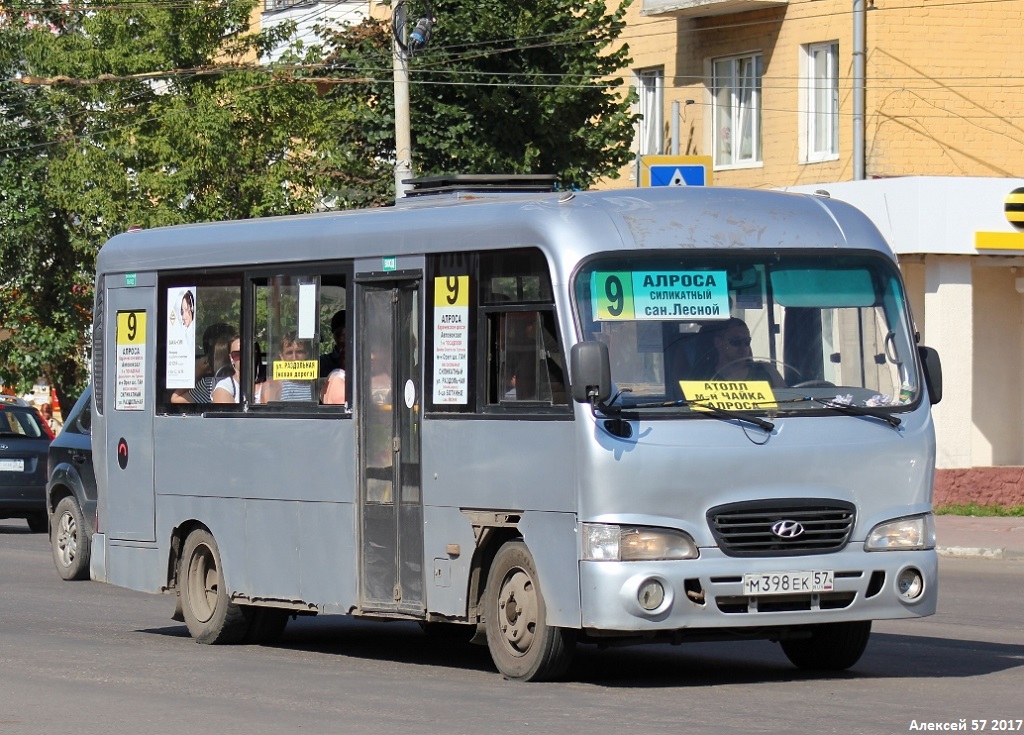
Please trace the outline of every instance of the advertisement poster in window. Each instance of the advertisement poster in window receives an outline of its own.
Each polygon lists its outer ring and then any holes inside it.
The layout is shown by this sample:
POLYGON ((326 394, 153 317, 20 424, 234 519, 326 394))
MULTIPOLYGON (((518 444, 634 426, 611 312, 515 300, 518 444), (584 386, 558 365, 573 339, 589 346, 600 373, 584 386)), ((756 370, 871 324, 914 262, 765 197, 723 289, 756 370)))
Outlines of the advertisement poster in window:
POLYGON ((166 387, 170 389, 193 388, 195 384, 195 351, 196 289, 194 285, 167 289, 167 312, 168 316, 166 354, 166 387))

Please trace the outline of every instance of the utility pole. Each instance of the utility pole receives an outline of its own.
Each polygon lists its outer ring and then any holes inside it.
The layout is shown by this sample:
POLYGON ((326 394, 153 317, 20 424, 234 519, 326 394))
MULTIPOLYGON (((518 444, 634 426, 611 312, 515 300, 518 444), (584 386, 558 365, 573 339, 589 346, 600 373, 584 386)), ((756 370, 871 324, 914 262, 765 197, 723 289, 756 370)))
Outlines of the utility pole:
POLYGON ((396 158, 395 169, 395 191, 396 201, 404 197, 407 189, 404 181, 412 177, 409 75, 406 38, 407 34, 406 25, 405 2, 399 2, 395 7, 393 19, 393 58, 394 80, 396 158))
POLYGON ((865 83, 866 29, 866 15, 865 0, 853 0, 853 167, 854 180, 864 180, 866 171, 865 130, 865 83))

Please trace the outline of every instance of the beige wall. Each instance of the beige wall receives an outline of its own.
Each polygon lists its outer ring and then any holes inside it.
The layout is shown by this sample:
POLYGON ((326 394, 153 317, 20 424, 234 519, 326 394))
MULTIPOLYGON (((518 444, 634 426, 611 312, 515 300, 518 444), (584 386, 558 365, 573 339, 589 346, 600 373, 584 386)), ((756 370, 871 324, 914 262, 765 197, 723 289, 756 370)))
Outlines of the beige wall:
POLYGON ((1024 442, 1021 417, 1022 395, 1022 372, 1021 349, 1023 331, 1021 304, 1024 297, 1015 290, 1015 274, 1008 266, 986 267, 983 262, 976 265, 973 272, 974 298, 973 386, 974 432, 972 443, 972 459, 975 466, 1024 465, 1024 442))
MULTIPOLYGON (((865 148, 867 177, 922 175, 1020 176, 1024 169, 1024 88, 1019 85, 1020 68, 1024 68, 1024 0, 962 2, 957 4, 924 3, 919 0, 876 0, 866 14, 866 97, 865 148)), ((680 109, 680 154, 711 155, 709 62, 718 57, 754 51, 764 54, 762 93, 763 164, 752 168, 715 171, 716 186, 777 187, 852 179, 852 3, 848 0, 793 1, 784 7, 696 19, 640 15, 644 0, 636 0, 628 12, 624 41, 629 44, 634 70, 662 66, 665 73, 664 111, 665 153, 670 151, 672 101, 694 100, 680 109), (840 131, 838 160, 799 164, 801 45, 828 41, 839 42, 840 131)), ((625 167, 619 180, 606 183, 611 188, 635 185, 634 167, 625 167)))
POLYGON ((938 445, 937 461, 939 469, 1024 465, 1024 351, 1024 294, 1017 292, 1017 278, 1024 278, 1024 258, 1017 267, 1015 258, 934 254, 905 256, 899 259, 909 300, 922 343, 939 350, 943 365, 944 399, 934 410, 938 445))
POLYGON ((1024 128, 1020 123, 1024 110, 1024 89, 1019 84, 1024 55, 1021 33, 1024 22, 1024 1, 947 3, 878 0, 878 9, 867 13, 867 176, 925 175, 1018 176, 1024 168, 1024 128))

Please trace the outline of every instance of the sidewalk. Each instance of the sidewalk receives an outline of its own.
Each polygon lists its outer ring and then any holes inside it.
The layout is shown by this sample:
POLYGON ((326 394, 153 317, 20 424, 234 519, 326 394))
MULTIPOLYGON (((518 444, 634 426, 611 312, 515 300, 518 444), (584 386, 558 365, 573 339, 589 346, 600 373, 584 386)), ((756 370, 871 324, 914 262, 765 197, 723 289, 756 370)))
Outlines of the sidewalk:
POLYGON ((936 515, 937 550, 940 556, 948 557, 1024 560, 1024 517, 984 517, 941 515, 936 515))

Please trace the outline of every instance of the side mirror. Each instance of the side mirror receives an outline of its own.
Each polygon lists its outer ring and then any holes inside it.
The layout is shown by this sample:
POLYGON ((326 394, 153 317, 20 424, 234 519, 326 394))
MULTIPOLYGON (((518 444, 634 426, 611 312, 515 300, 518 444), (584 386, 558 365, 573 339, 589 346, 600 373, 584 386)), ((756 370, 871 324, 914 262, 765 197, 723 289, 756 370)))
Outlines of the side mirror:
POLYGON ((610 360, 607 345, 597 341, 585 341, 573 345, 570 352, 571 366, 570 374, 572 397, 576 402, 596 405, 606 402, 611 394, 610 360))
POLYGON ((936 404, 940 402, 942 397, 942 372, 941 363, 938 352, 932 348, 924 346, 919 346, 918 349, 922 363, 925 380, 931 404, 936 404))

